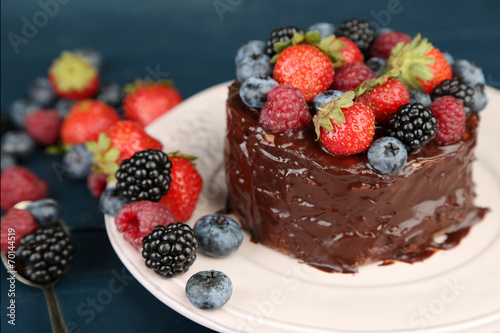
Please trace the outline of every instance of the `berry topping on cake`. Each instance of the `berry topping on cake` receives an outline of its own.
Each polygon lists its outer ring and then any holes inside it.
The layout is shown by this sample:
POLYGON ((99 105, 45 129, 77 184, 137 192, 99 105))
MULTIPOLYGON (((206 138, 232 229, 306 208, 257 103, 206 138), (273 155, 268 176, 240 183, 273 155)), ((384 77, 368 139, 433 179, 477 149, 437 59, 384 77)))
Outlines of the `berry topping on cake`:
POLYGON ((182 101, 182 97, 175 88, 172 80, 158 82, 137 80, 136 82, 126 85, 124 89, 126 96, 123 101, 123 110, 125 118, 137 122, 143 127, 147 125, 157 118, 171 109, 182 101))
POLYGON ((190 277, 186 284, 185 291, 187 297, 194 306, 201 309, 216 309, 222 307, 231 297, 233 288, 231 280, 227 275, 219 271, 212 270, 208 271, 202 271, 197 273, 190 277))
POLYGON ((170 278, 177 274, 181 274, 187 271, 194 262, 196 258, 196 254, 198 247, 198 242, 195 237, 194 233, 190 226, 179 222, 170 224, 168 226, 160 225, 156 226, 151 233, 144 238, 142 244, 142 255, 148 268, 152 269, 158 274, 164 277, 170 278))
POLYGON ((52 109, 45 110, 40 109, 26 116, 25 121, 25 128, 29 135, 34 139, 36 143, 42 146, 48 146, 57 143, 59 136, 59 130, 61 122, 61 117, 57 111, 52 109))
POLYGON ((268 99, 265 105, 260 112, 259 122, 265 129, 280 133, 292 131, 305 128, 311 121, 311 117, 308 106, 302 94, 301 90, 291 85, 278 85, 268 93, 268 99))
POLYGON ((444 80, 452 78, 452 72, 451 67, 440 51, 434 47, 428 42, 427 38, 422 39, 419 33, 408 45, 403 42, 399 43, 391 50, 391 54, 388 60, 388 64, 385 70, 386 72, 392 69, 396 69, 402 72, 397 78, 406 85, 409 90, 419 89, 429 93, 444 80))
POLYGON ((466 115, 471 114, 471 107, 474 102, 474 96, 475 92, 473 88, 455 78, 451 80, 445 80, 438 85, 432 92, 431 96, 433 101, 441 97, 446 96, 450 96, 454 97, 462 102, 465 108, 466 115))
POLYGON ((246 57, 255 54, 255 55, 260 54, 264 54, 265 50, 265 42, 260 40, 252 40, 241 46, 237 53, 235 58, 235 62, 236 66, 246 57))
POLYGON ((278 85, 278 84, 275 80, 268 76, 264 77, 258 76, 253 76, 244 81, 241 86, 239 91, 242 101, 248 106, 254 108, 261 109, 265 104, 267 100, 267 96, 270 90, 278 85))
POLYGON ((335 99, 325 104, 319 109, 317 114, 313 118, 316 132, 325 149, 334 154, 339 155, 352 155, 366 150, 372 142, 375 130, 375 118, 372 110, 367 106, 363 104, 353 102, 354 96, 354 92, 350 91, 345 93, 342 97, 335 99))
POLYGON ((466 115, 465 108, 462 102, 458 99, 451 96, 444 96, 433 101, 433 102, 429 107, 437 120, 437 132, 434 140, 439 143, 445 144, 455 142, 459 140, 465 131, 466 115))
POLYGON ((194 226, 194 232, 199 244, 199 248, 202 253, 208 256, 218 258, 229 256, 237 250, 243 241, 243 232, 239 224, 233 219, 229 217, 221 215, 208 215, 199 219, 194 226))
POLYGON ((329 89, 324 92, 319 94, 314 97, 312 103, 314 108, 310 111, 314 114, 316 114, 317 113, 319 108, 321 108, 324 104, 333 100, 333 99, 341 97, 344 93, 343 91, 337 90, 333 90, 329 89))
POLYGON ((399 107, 409 102, 409 92, 404 84, 390 76, 396 76, 398 73, 389 73, 376 79, 369 81, 367 81, 360 85, 356 91, 357 97, 356 101, 369 106, 372 110, 375 116, 377 124, 387 125, 389 121, 393 114, 397 112, 399 107))
POLYGON ((453 76, 457 78, 462 82, 472 87, 474 87, 479 84, 485 84, 485 77, 483 72, 481 68, 474 63, 470 61, 462 59, 454 61, 452 68, 453 76))
POLYGON ((99 134, 110 126, 119 121, 120 117, 116 110, 102 102, 93 100, 85 100, 77 103, 73 106, 61 126, 60 132, 61 141, 65 144, 69 144, 70 145, 84 143, 88 141, 97 141, 99 134))
POLYGON ((410 98, 408 102, 412 104, 415 103, 420 103, 427 107, 432 103, 431 97, 430 94, 424 92, 420 90, 413 90, 409 91, 409 93, 410 98))
POLYGON ((77 54, 67 51, 63 51, 59 58, 55 59, 49 70, 48 77, 53 89, 59 97, 72 100, 84 99, 93 97, 97 93, 99 85, 99 77, 97 69, 91 65, 87 59, 77 54))
POLYGON ((372 57, 366 61, 366 65, 374 72, 377 77, 381 76, 383 70, 386 66, 387 65, 387 61, 383 59, 376 57, 372 57))
POLYGON ((203 186, 203 180, 196 168, 193 162, 196 158, 192 156, 176 153, 169 154, 169 159, 172 165, 170 172, 171 181, 168 193, 160 199, 159 203, 168 208, 179 222, 185 222, 190 218, 194 211, 203 186))
POLYGON ((375 37, 375 32, 374 30, 367 21, 354 18, 347 20, 341 22, 337 31, 336 32, 337 36, 345 37, 349 39, 355 43, 361 51, 366 54, 372 43, 375 37))
POLYGON ((472 106, 471 107, 472 112, 478 112, 484 109, 486 106, 488 102, 488 98, 485 92, 485 85, 483 84, 479 84, 474 87, 475 92, 474 97, 474 102, 472 106))
POLYGON ((45 198, 48 192, 48 184, 45 182, 27 168, 20 166, 13 166, 2 171, 0 184, 1 188, 1 209, 5 211, 11 208, 20 201, 34 201, 45 198))
POLYGON ((32 202, 26 206, 26 210, 28 210, 33 216, 37 223, 41 226, 47 226, 55 223, 59 220, 60 214, 60 205, 56 200, 52 199, 43 199, 36 201, 32 202))
POLYGON ((287 41, 292 39, 295 33, 299 33, 303 34, 304 30, 295 26, 287 26, 283 27, 277 28, 272 31, 270 36, 266 43, 265 52, 269 57, 273 57, 276 53, 275 48, 275 44, 287 41))
POLYGON ((382 174, 394 175, 399 173, 403 168, 407 160, 408 154, 405 146, 401 141, 393 137, 381 137, 373 142, 370 146, 367 153, 367 157, 370 164, 377 171, 382 174))
POLYGON ((320 48, 328 54, 332 61, 335 69, 337 69, 344 64, 349 63, 364 62, 364 57, 357 45, 349 39, 342 37, 337 37, 336 39, 334 35, 331 35, 326 38, 322 40, 320 44, 320 48))
POLYGON ((373 44, 370 49, 370 57, 376 57, 387 60, 391 53, 392 48, 397 44, 401 42, 407 44, 411 42, 412 38, 408 35, 401 32, 392 31, 383 34, 379 36, 374 40, 373 44))
POLYGON ((158 202, 169 190, 171 180, 170 171, 172 164, 168 157, 168 155, 160 150, 149 149, 135 153, 130 159, 123 160, 116 174, 117 184, 116 186, 121 192, 124 197, 132 201, 147 200, 158 202))
POLYGON ((263 77, 272 75, 273 70, 271 65, 269 63, 271 59, 268 55, 264 54, 252 54, 247 56, 246 56, 237 64, 236 69, 236 76, 239 81, 242 82, 253 76, 263 76, 263 77))
POLYGON ((39 228, 39 226, 35 220, 33 216, 29 211, 22 209, 10 208, 4 216, 1 217, 1 251, 7 252, 17 246, 23 236, 32 232, 39 228), (15 237, 9 237, 10 234, 12 236, 13 232, 8 229, 15 229, 15 237))
POLYGON ((389 122, 388 135, 399 139, 405 146, 409 154, 417 151, 436 136, 437 120, 430 109, 419 103, 412 104, 408 103, 400 107, 398 111, 389 122))
POLYGON ((148 201, 139 201, 124 205, 123 205, 115 217, 115 223, 119 232, 124 233, 124 237, 131 245, 138 247, 142 246, 143 238, 150 234, 156 226, 160 225, 165 226, 176 223, 175 219, 170 211, 159 203, 148 201))
POLYGON ((293 45, 283 50, 279 55, 275 64, 273 77, 279 84, 289 84, 299 88, 302 92, 307 103, 311 101, 314 96, 328 89, 333 81, 334 73, 333 64, 326 54, 321 51, 316 47, 311 45, 293 45))
POLYGON ((74 146, 64 154, 62 162, 63 162, 63 166, 64 174, 73 179, 86 179, 90 172, 93 165, 93 158, 94 154, 88 150, 84 144, 79 144, 74 146))
POLYGON ((355 63, 347 63, 343 65, 337 70, 335 74, 335 78, 332 87, 337 90, 346 91, 355 90, 359 85, 365 81, 371 80, 376 78, 375 74, 368 66, 361 62, 355 63))

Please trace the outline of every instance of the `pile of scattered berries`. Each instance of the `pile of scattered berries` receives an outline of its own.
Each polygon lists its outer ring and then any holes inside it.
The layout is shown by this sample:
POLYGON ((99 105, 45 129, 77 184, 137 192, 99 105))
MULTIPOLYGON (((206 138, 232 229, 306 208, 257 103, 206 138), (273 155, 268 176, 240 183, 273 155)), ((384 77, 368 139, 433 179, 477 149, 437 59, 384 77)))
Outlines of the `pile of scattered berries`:
POLYGON ((426 144, 432 141, 438 144, 449 144, 460 140, 465 131, 467 117, 484 109, 487 103, 484 75, 479 67, 467 60, 455 60, 448 54, 440 51, 419 34, 413 38, 402 32, 386 29, 376 32, 368 22, 354 18, 340 23, 337 29, 330 23, 317 23, 304 30, 295 26, 287 26, 273 30, 267 41, 255 40, 249 41, 238 50, 236 58, 237 78, 240 84, 240 96, 244 104, 259 111, 259 123, 266 131, 278 133, 315 129, 320 143, 330 153, 342 156, 366 152, 371 166, 381 174, 394 175, 403 169, 408 154, 415 154, 426 144), (383 138, 373 142, 375 131, 383 138), (303 99, 296 93, 301 91, 303 99), (313 116, 308 117, 306 110, 313 116))

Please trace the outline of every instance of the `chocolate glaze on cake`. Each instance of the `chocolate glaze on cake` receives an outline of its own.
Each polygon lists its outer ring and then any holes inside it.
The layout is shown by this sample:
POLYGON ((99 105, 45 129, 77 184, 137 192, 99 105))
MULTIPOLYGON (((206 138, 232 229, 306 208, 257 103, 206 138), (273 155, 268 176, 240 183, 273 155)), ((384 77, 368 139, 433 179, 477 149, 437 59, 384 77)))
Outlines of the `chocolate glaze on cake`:
MULTIPOLYGON (((468 117, 466 132, 460 141, 449 145, 426 144, 418 153, 410 154, 403 170, 396 176, 385 176, 378 173, 370 166, 365 153, 348 156, 335 156, 323 149, 317 141, 313 126, 290 133, 279 134, 265 131, 258 123, 258 111, 247 107, 239 97, 239 85, 236 81, 230 86, 227 104, 227 133, 225 145, 225 166, 229 191, 228 204, 252 239, 326 271, 357 272, 357 266, 371 262, 396 260, 408 262, 423 260, 437 249, 448 249, 458 244, 472 226, 483 218, 487 209, 475 207, 473 201, 475 195, 471 171, 478 119, 475 114, 468 117), (434 236, 446 233, 447 239, 439 244, 434 241, 434 236)), ((383 135, 383 129, 377 129, 376 137, 383 135)))

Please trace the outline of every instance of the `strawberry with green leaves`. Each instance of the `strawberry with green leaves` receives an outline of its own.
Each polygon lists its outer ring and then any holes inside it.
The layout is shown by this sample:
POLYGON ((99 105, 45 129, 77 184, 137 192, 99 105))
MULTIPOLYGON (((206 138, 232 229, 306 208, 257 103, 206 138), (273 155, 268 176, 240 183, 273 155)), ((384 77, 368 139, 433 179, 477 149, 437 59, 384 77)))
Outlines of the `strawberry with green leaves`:
POLYGON ((431 93, 435 87, 439 85, 444 80, 452 78, 452 70, 450 65, 441 52, 428 42, 427 38, 422 38, 419 33, 408 45, 401 41, 393 47, 384 72, 394 69, 402 73, 396 78, 405 84, 409 90, 421 90, 427 93, 431 93))
POLYGON ((344 37, 335 37, 334 35, 330 35, 321 41, 319 47, 325 51, 326 51, 332 60, 335 70, 336 70, 346 63, 352 63, 363 62, 364 60, 363 54, 355 43, 349 39, 344 37))
POLYGON ((182 154, 176 152, 168 155, 172 165, 170 172, 171 179, 170 188, 167 194, 160 199, 159 203, 168 208, 179 222, 185 222, 191 217, 198 201, 203 185, 203 181, 193 162, 195 158, 191 156, 182 154))
POLYGON ((362 152, 368 148, 373 139, 375 128, 375 118, 372 110, 364 104, 352 102, 355 96, 354 92, 348 91, 342 96, 324 104, 318 111, 317 115, 313 116, 313 121, 318 138, 326 150, 336 155, 346 156, 362 152))
POLYGON ((144 127, 163 114, 171 109, 182 101, 182 97, 175 88, 172 81, 166 81, 154 82, 150 80, 144 81, 139 80, 132 84, 128 84, 124 89, 127 95, 124 99, 123 104, 123 109, 125 118, 136 122, 144 127))
POLYGON ((399 107, 409 102, 409 92, 405 85, 400 81, 394 78, 399 75, 399 71, 393 71, 376 79, 363 82, 356 90, 356 101, 370 107, 375 115, 376 124, 386 125, 392 117, 392 115, 398 111, 399 107))

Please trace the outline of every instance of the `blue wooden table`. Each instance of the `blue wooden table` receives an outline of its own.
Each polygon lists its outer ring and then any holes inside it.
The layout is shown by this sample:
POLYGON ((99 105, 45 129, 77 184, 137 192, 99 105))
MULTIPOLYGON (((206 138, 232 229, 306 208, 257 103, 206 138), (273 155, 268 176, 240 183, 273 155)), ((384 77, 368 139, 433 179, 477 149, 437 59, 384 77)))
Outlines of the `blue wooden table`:
MULTIPOLYGON (((25 96, 28 83, 37 76, 44 75, 52 60, 64 49, 86 46, 98 49, 106 57, 101 79, 126 84, 137 77, 172 78, 185 98, 215 84, 233 79, 235 75, 234 54, 240 45, 251 39, 266 39, 273 28, 291 24, 306 28, 313 23, 324 21, 337 24, 343 19, 357 17, 369 20, 375 27, 390 27, 413 35, 420 32, 439 48, 448 51, 457 59, 470 59, 482 66, 489 85, 500 89, 500 1, 418 1, 414 0, 364 1, 341 1, 188 0, 184 1, 82 0, 6 0, 1 2, 1 103, 4 108, 14 100, 25 96)), ((25 165, 50 184, 50 196, 61 202, 63 218, 70 227, 76 244, 76 257, 67 275, 55 288, 70 332, 207 332, 211 331, 178 314, 156 299, 129 274, 114 252, 106 235, 103 218, 98 209, 98 201, 89 194, 85 183, 73 182, 60 177, 60 158, 39 151, 25 165)), ((41 291, 17 283, 15 292, 16 308, 16 326, 7 324, 8 287, 6 270, 1 268, 1 328, 3 332, 49 332, 51 328, 44 297, 41 291)))

